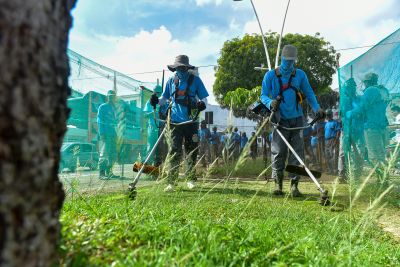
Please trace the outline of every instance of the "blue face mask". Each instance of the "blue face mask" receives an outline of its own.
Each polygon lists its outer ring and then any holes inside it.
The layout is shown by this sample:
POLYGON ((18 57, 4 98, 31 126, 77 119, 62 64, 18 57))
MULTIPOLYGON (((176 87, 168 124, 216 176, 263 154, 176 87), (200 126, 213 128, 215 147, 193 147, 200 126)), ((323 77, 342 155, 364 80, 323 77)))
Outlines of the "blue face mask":
POLYGON ((294 69, 294 65, 295 61, 293 60, 286 60, 286 59, 282 57, 280 68, 282 75, 287 76, 285 75, 290 75, 294 69))
POLYGON ((180 70, 176 70, 176 73, 178 77, 180 80, 184 80, 184 81, 188 79, 189 75, 189 73, 187 70, 185 71, 180 70))

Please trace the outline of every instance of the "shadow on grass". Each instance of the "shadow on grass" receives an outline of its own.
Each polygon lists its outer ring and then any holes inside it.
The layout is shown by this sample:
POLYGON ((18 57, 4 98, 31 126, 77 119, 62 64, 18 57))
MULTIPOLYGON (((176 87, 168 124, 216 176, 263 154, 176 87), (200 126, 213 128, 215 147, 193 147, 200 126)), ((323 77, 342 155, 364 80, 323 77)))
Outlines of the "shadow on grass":
MULTIPOLYGON (((302 197, 293 198, 289 196, 287 196, 287 193, 281 196, 277 196, 275 195, 271 192, 263 190, 259 190, 242 188, 219 188, 203 187, 196 191, 198 192, 199 191, 205 193, 213 194, 232 195, 237 195, 245 197, 250 197, 256 195, 261 197, 265 197, 277 199, 283 199, 287 198, 291 200, 300 201, 309 201, 318 200, 320 197, 320 195, 315 193, 309 193, 305 194, 304 193, 302 197)), ((194 191, 182 189, 182 191, 188 192, 192 192, 194 191)))

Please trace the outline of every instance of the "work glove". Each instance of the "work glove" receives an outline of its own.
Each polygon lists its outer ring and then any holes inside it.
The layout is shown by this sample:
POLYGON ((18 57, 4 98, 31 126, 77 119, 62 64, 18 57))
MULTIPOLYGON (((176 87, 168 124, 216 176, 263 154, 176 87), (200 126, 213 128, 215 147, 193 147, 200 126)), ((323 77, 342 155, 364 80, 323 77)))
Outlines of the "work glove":
POLYGON ((150 101, 151 107, 152 105, 155 109, 156 107, 156 106, 159 102, 159 98, 158 98, 156 93, 153 93, 151 96, 150 101))
POLYGON ((316 116, 320 119, 325 119, 326 115, 325 111, 324 110, 320 108, 316 113, 316 116))
POLYGON ((272 102, 270 104, 271 110, 275 112, 279 110, 280 101, 278 100, 272 100, 272 102))
POLYGON ((206 109, 206 105, 205 102, 200 100, 201 101, 198 101, 196 105, 199 112, 204 111, 206 109))

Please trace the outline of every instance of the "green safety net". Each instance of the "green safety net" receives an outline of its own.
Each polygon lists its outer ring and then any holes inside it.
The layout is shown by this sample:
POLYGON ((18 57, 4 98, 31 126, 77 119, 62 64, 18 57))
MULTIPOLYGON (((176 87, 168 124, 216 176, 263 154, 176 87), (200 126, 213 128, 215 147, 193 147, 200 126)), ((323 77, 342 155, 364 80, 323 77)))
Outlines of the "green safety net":
POLYGON ((342 162, 339 161, 339 170, 353 170, 356 176, 362 175, 366 168, 378 166, 378 170, 387 164, 390 154, 400 140, 400 29, 399 29, 370 49, 365 53, 339 69, 340 109, 340 114, 342 121, 343 131, 341 143, 342 147, 342 162))
POLYGON ((149 113, 146 109, 147 103, 154 89, 161 87, 155 83, 141 82, 117 71, 99 64, 71 50, 68 50, 70 69, 69 83, 71 90, 71 95, 68 100, 68 105, 71 110, 67 124, 67 130, 61 152, 60 172, 68 174, 80 171, 88 176, 99 177, 99 168, 104 169, 101 164, 105 164, 108 177, 113 173, 119 176, 126 176, 132 168, 132 164, 140 157, 146 157, 149 135, 149 113), (104 120, 103 131, 107 135, 101 136, 99 132, 98 115, 99 107, 107 101, 109 92, 116 95, 112 109, 115 116, 111 119, 108 113, 111 109, 105 109, 103 116, 104 120), (106 157, 101 159, 105 151, 106 157), (109 136, 112 131, 116 133, 109 136), (103 143, 107 143, 105 149, 103 143))

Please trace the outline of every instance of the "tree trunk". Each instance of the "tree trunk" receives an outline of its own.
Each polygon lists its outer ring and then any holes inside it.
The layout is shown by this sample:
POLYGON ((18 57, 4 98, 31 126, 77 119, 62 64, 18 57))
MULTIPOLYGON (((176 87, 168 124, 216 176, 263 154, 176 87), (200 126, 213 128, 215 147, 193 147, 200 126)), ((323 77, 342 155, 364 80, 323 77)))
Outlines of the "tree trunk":
POLYGON ((66 100, 70 92, 68 85, 69 66, 66 52, 67 48, 68 34, 71 24, 70 12, 75 0, 0 0, 0 174, 0 266, 49 266, 57 262, 57 244, 60 233, 59 213, 64 199, 64 193, 58 175, 59 153, 65 131, 68 112, 66 100))

